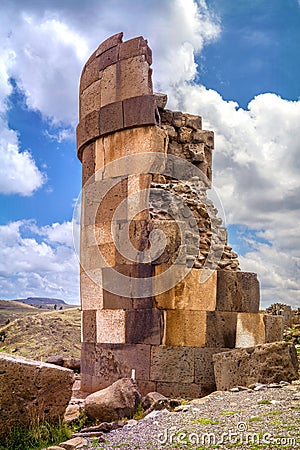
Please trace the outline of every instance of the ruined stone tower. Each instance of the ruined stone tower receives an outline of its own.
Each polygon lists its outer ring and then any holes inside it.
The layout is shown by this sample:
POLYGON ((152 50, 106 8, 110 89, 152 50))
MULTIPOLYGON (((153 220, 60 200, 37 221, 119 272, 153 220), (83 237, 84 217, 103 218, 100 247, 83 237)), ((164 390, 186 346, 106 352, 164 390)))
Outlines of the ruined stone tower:
POLYGON ((121 33, 103 41, 84 66, 80 83, 80 119, 77 131, 78 156, 82 163, 81 267, 82 343, 82 389, 91 392, 106 387, 121 377, 130 377, 134 368, 137 382, 142 393, 156 390, 167 396, 203 396, 215 389, 212 355, 228 349, 281 340, 282 326, 281 317, 259 314, 259 284, 255 273, 240 272, 237 256, 227 244, 227 234, 214 204, 208 197, 212 179, 212 153, 214 145, 214 132, 203 130, 201 117, 165 109, 167 98, 162 94, 153 94, 151 74, 152 53, 146 41, 140 37, 123 42, 121 33))

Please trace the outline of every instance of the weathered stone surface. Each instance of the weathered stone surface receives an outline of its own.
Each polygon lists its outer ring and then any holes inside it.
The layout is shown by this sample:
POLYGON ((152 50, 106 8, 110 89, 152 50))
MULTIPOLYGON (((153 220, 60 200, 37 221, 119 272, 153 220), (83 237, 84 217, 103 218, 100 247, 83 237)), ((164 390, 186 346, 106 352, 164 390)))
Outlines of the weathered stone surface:
POLYGON ((109 133, 112 133, 123 128, 123 111, 122 102, 113 102, 115 103, 110 103, 100 109, 99 132, 95 137, 109 133))
POLYGON ((119 98, 123 100, 128 98, 142 96, 147 95, 152 93, 151 72, 145 55, 140 55, 125 59, 120 61, 120 74, 118 82, 119 83, 118 88, 119 98))
POLYGON ((226 390, 236 386, 247 386, 253 383, 257 382, 266 384, 271 383, 277 383, 281 381, 291 381, 298 378, 298 364, 296 351, 294 345, 286 342, 275 342, 248 348, 236 349, 226 352, 213 355, 214 368, 217 390, 226 390))
POLYGON ((223 311, 236 311, 252 313, 258 313, 260 300, 259 284, 256 273, 244 272, 222 271, 218 270, 217 291, 217 308, 223 311))
MULTIPOLYGON (((151 349, 150 381, 184 383, 193 383, 194 379, 194 348, 188 348, 165 346, 153 346, 151 349)), ((158 390, 165 395, 159 388, 158 390)))
POLYGON ((156 108, 155 97, 152 95, 144 95, 128 98, 123 101, 124 125, 127 128, 135 126, 146 125, 156 125, 157 121, 155 113, 156 108))
POLYGON ((152 63, 152 52, 150 48, 148 47, 147 42, 144 38, 140 36, 126 41, 124 42, 120 45, 119 54, 119 58, 120 60, 134 57, 140 55, 145 55, 147 59, 148 64, 151 65, 152 63))
POLYGON ((59 444, 59 448, 62 448, 66 450, 75 450, 79 448, 83 448, 87 445, 88 441, 85 439, 81 437, 76 437, 69 440, 63 442, 59 444))
POLYGON ((284 316, 279 316, 267 314, 264 314, 263 319, 264 319, 265 329, 265 335, 266 343, 269 343, 283 340, 284 320, 284 316))
MULTIPOLYGON (((77 136, 77 145, 79 154, 81 153, 82 147, 100 135, 99 111, 92 111, 79 122, 76 132, 77 136)), ((111 126, 113 126, 117 119, 115 117, 111 126)), ((108 119, 105 115, 104 119, 107 121, 108 119)), ((106 122, 104 122, 103 127, 104 127, 106 122)))
POLYGON ((95 56, 99 56, 100 55, 111 48, 117 46, 122 43, 123 33, 124 32, 119 32, 121 33, 116 33, 115 35, 111 36, 104 41, 100 44, 95 52, 95 56))
POLYGON ((167 95, 162 93, 154 93, 156 104, 159 109, 164 109, 166 105, 167 101, 167 95))
MULTIPOLYGON (((217 271, 203 271, 196 269, 191 269, 188 274, 184 277, 184 273, 186 272, 186 267, 179 266, 173 267, 170 275, 182 280, 177 283, 172 289, 155 296, 154 300, 157 307, 164 309, 171 309, 182 310, 180 309, 199 311, 212 311, 216 309, 217 281, 217 271)), ((162 266, 156 266, 154 269, 154 273, 155 277, 163 273, 166 267, 162 266)), ((157 287, 154 288, 155 292, 161 290, 160 281, 159 279, 155 279, 154 282, 157 287)))
POLYGON ((147 393, 147 395, 142 398, 142 403, 144 410, 147 410, 154 405, 157 401, 162 400, 166 400, 166 397, 158 392, 154 392, 156 391, 147 393))
POLYGON ((81 121, 85 116, 86 116, 93 111, 99 110, 102 104, 101 99, 102 92, 101 91, 101 80, 99 79, 93 83, 88 87, 84 90, 80 97, 79 117, 81 121))
POLYGON ((117 381, 110 386, 102 390, 89 395, 85 400, 85 411, 88 416, 99 421, 112 421, 121 419, 125 417, 130 418, 133 416, 141 399, 141 395, 138 390, 136 384, 132 379, 124 378, 117 381))
POLYGON ((95 169, 95 144, 94 142, 84 147, 82 154, 82 186, 84 186, 87 181, 92 177, 94 177, 95 169))
POLYGON ((82 93, 88 87, 93 83, 100 79, 101 74, 100 71, 99 66, 99 62, 98 57, 88 64, 86 64, 82 72, 80 82, 80 93, 82 93))
POLYGON ((218 348, 195 348, 194 352, 195 358, 195 383, 201 386, 203 391, 207 393, 213 392, 216 388, 214 370, 213 359, 213 355, 217 353, 223 352, 229 350, 225 348, 220 349, 218 348))
POLYGON ((202 397, 207 394, 206 389, 200 384, 194 383, 190 383, 182 381, 183 382, 157 382, 157 390, 167 397, 170 398, 197 398, 202 397))
POLYGON ((165 331, 163 340, 163 344, 169 346, 178 346, 183 347, 187 346, 196 347, 203 347, 206 343, 206 311, 183 310, 168 310, 164 311, 165 325, 165 331))
POLYGON ((149 309, 114 310, 97 310, 97 335, 96 342, 101 343, 115 343, 138 344, 145 344, 160 345, 162 340, 163 332, 163 321, 162 312, 154 308, 149 309))
POLYGON ((97 333, 97 327, 96 310, 83 310, 82 313, 82 323, 81 321, 82 327, 82 342, 94 342, 96 341, 97 333))
POLYGON ((136 379, 138 383, 142 381, 147 383, 150 379, 149 375, 150 371, 150 345, 140 344, 94 344, 82 343, 81 366, 82 377, 81 382, 83 391, 91 392, 96 390, 105 388, 122 377, 130 377, 133 368, 136 372, 136 379), (93 379, 88 377, 94 377, 93 379))
POLYGON ((117 94, 117 70, 118 64, 114 64, 109 66, 102 71, 100 85, 99 89, 101 93, 101 107, 111 103, 114 103, 120 100, 117 94))
POLYGON ((263 314, 249 313, 238 313, 237 316, 236 339, 236 347, 244 348, 249 347, 260 344, 265 344, 266 340, 265 326, 263 314))
POLYGON ((237 313, 232 312, 212 311, 208 311, 206 318, 206 347, 227 348, 234 348, 236 345, 237 316, 237 313))
POLYGON ((1 353, 0 358, 0 405, 1 415, 0 434, 4 433, 18 423, 27 425, 32 422, 45 419, 48 420, 59 420, 64 414, 71 397, 74 375, 72 371, 64 368, 45 363, 30 360, 1 353))
POLYGON ((81 306, 82 310, 94 310, 103 308, 103 301, 102 278, 102 273, 101 269, 96 269, 95 277, 94 281, 85 271, 81 271, 80 276, 81 306))
POLYGON ((116 46, 111 48, 100 54, 98 58, 99 62, 99 70, 101 71, 113 64, 114 65, 117 63, 118 59, 118 46, 116 46))

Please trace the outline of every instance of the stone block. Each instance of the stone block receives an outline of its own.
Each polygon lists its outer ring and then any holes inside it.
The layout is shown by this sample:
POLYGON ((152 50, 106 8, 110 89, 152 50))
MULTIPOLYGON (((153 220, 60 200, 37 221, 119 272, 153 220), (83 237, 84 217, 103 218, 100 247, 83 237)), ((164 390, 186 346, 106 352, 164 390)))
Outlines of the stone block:
POLYGON ((102 107, 100 111, 99 134, 94 137, 114 132, 123 128, 123 117, 122 102, 115 102, 102 107))
POLYGON ((93 83, 84 90, 80 96, 79 117, 80 121, 89 114, 93 111, 99 110, 102 105, 101 98, 101 80, 99 79, 93 83))
POLYGON ((157 382, 157 392, 169 398, 180 398, 189 399, 200 398, 212 392, 211 390, 207 390, 207 388, 203 385, 195 383, 177 382, 157 382))
POLYGON ((101 106, 104 106, 108 104, 117 102, 119 100, 117 95, 118 91, 117 80, 117 70, 118 64, 113 64, 102 71, 101 82, 100 86, 101 90, 101 106))
POLYGON ((93 383, 95 390, 102 389, 110 385, 115 381, 124 377, 131 377, 131 371, 135 368, 137 382, 142 381, 148 382, 150 373, 150 345, 140 344, 131 345, 127 344, 123 345, 113 344, 93 344, 83 343, 81 357, 82 391, 87 390, 85 384, 93 381, 86 376, 94 376, 93 383), (97 388, 95 385, 96 379, 98 382, 97 388))
POLYGON ((152 178, 152 174, 141 174, 139 175, 129 175, 128 180, 128 197, 127 201, 128 205, 128 217, 131 219, 146 221, 146 220, 150 221, 149 202, 150 189, 152 178))
POLYGON ((189 127, 197 131, 202 129, 202 118, 203 117, 186 113, 183 115, 184 121, 184 123, 185 127, 189 127))
POLYGON ((213 392, 216 388, 214 370, 213 359, 213 355, 217 353, 229 350, 225 348, 224 349, 210 348, 194 348, 195 356, 195 384, 201 385, 202 389, 208 393, 213 392))
POLYGON ((81 304, 81 308, 83 311, 93 309, 91 310, 102 309, 103 307, 103 302, 102 279, 102 274, 101 269, 96 269, 98 273, 94 273, 94 280, 84 271, 81 272, 80 277, 80 288, 81 304))
POLYGON ((122 100, 134 97, 144 96, 152 93, 151 74, 148 63, 145 56, 141 55, 142 56, 136 56, 132 58, 122 60, 119 62, 120 68, 120 79, 118 80, 119 84, 118 88, 120 89, 120 99, 122 100))
POLYGON ((283 316, 279 316, 267 314, 263 315, 265 327, 266 340, 266 343, 269 343, 283 340, 284 322, 284 318, 283 316))
POLYGON ((209 148, 212 149, 214 148, 214 133, 213 131, 203 130, 196 130, 198 131, 194 131, 192 136, 193 142, 198 143, 202 143, 209 148))
POLYGON ((148 63, 150 66, 152 63, 152 52, 150 48, 148 47, 147 42, 144 38, 140 36, 126 41, 121 44, 119 50, 119 59, 121 60, 131 58, 136 56, 143 55, 145 56, 148 63))
POLYGON ((298 364, 296 350, 293 344, 285 342, 276 342, 243 349, 236 349, 226 352, 213 355, 214 368, 217 390, 226 390, 236 386, 247 386, 256 382, 265 384, 272 383, 277 383, 281 381, 291 381, 298 378, 298 364))
POLYGON ((96 310, 83 310, 82 313, 82 342, 96 342, 96 310))
POLYGON ((96 56, 100 56, 103 53, 112 48, 117 46, 122 43, 123 33, 124 32, 120 32, 110 37, 101 43, 98 47, 95 53, 96 56))
POLYGON ((154 93, 156 104, 159 109, 164 109, 167 103, 167 94, 159 93, 154 93))
POLYGON ((173 220, 160 220, 154 219, 152 222, 152 229, 150 237, 151 241, 151 248, 150 250, 152 263, 158 265, 171 261, 175 261, 178 253, 179 248, 184 239, 185 223, 173 220))
POLYGON ((185 383, 194 383, 194 349, 191 347, 185 347, 157 346, 151 346, 151 353, 150 380, 160 382, 185 383))
POLYGON ((81 147, 87 144, 92 140, 99 136, 100 134, 99 115, 99 111, 92 111, 91 113, 84 117, 85 118, 81 121, 79 123, 76 130, 77 140, 77 146, 79 153, 81 148, 81 147))
POLYGON ((144 96, 133 97, 123 100, 124 122, 124 127, 133 127, 141 125, 156 125, 157 123, 155 112, 156 110, 155 97, 152 95, 142 95, 144 96))
POLYGON ((99 70, 102 71, 109 66, 112 65, 116 64, 118 60, 118 53, 119 51, 118 46, 116 46, 109 49, 104 52, 98 57, 99 63, 99 70))
MULTIPOLYGON (((206 311, 212 311, 216 309, 217 281, 217 272, 215 271, 192 269, 187 273, 187 267, 179 265, 171 269, 168 278, 173 287, 167 291, 157 295, 155 294, 154 300, 156 307, 164 309, 206 311)), ((157 279, 166 269, 163 265, 154 267, 154 293, 161 291, 163 285, 166 285, 164 278, 157 279)))
POLYGON ((96 343, 126 343, 126 332, 125 311, 121 310, 97 310, 97 334, 96 343))
POLYGON ((97 343, 115 343, 138 344, 143 344, 160 345, 162 340, 163 330, 163 325, 162 314, 158 309, 150 308, 152 309, 108 310, 97 310, 97 343))
MULTIPOLYGON (((126 178, 115 178, 113 179, 107 179, 102 181, 97 184, 95 191, 96 196, 98 193, 99 205, 93 222, 97 225, 106 222, 110 222, 113 220, 127 220, 127 201, 128 183, 126 178)), ((89 211, 85 212, 88 216, 89 211)), ((93 209, 91 212, 93 213, 93 209)))
POLYGON ((217 289, 217 308, 223 311, 234 311, 251 313, 255 313, 259 312, 260 295, 259 284, 257 278, 257 274, 248 272, 241 272, 225 271, 219 270, 218 272, 217 289))
POLYGON ((236 348, 245 348, 260 344, 264 344, 266 341, 265 324, 263 314, 251 313, 238 313, 237 316, 236 341, 236 348))
POLYGON ((88 64, 86 64, 82 72, 80 80, 80 94, 82 94, 85 89, 93 83, 100 79, 101 75, 99 66, 99 62, 98 58, 96 58, 88 64))
POLYGON ((233 312, 213 311, 208 311, 206 318, 206 347, 227 348, 234 348, 236 345, 237 319, 237 313, 233 312))
POLYGON ((137 128, 125 129, 104 137, 103 144, 106 167, 102 178, 109 178, 127 175, 142 174, 148 174, 163 171, 165 166, 165 156, 167 148, 167 135, 165 131, 156 126, 142 126, 137 128), (128 158, 121 158, 125 156, 128 158))
POLYGON ((87 182, 90 178, 92 183, 93 182, 95 171, 95 144, 94 142, 84 147, 84 151, 83 149, 81 160, 82 158, 82 186, 84 186, 86 182, 87 182))
POLYGON ((10 431, 17 425, 31 426, 44 420, 51 422, 57 422, 62 419, 71 397, 74 380, 74 374, 71 370, 49 364, 1 353, 0 358, 0 372, 1 380, 0 387, 1 409, 0 437, 10 431))
POLYGON ((206 343, 206 311, 183 310, 168 310, 164 311, 165 331, 163 340, 163 344, 169 346, 176 346, 183 347, 187 346, 194 347, 203 347, 206 343))
POLYGON ((103 179, 103 175, 105 163, 105 158, 104 160, 105 155, 104 146, 104 141, 105 137, 101 137, 97 139, 96 140, 94 144, 95 146, 95 179, 96 181, 100 181, 103 179))

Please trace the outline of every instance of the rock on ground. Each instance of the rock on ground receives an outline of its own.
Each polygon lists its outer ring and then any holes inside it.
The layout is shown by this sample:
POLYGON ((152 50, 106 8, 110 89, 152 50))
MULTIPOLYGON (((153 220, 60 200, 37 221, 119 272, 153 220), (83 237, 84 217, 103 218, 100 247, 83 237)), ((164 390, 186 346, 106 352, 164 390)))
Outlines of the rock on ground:
POLYGON ((87 396, 85 400, 85 411, 88 416, 94 419, 97 419, 101 421, 115 421, 125 417, 129 418, 132 417, 141 399, 141 395, 134 380, 126 378, 124 378, 117 381, 110 386, 87 396))
POLYGON ((225 352, 213 355, 216 384, 218 390, 225 390, 230 389, 236 386, 247 386, 255 382, 264 383, 277 383, 283 380, 288 381, 296 380, 298 377, 298 364, 296 350, 294 345, 286 342, 276 342, 247 348, 235 349, 225 352))
POLYGON ((4 433, 18 423, 26 425, 35 421, 42 420, 47 420, 54 421, 62 418, 70 400, 72 392, 72 387, 74 380, 74 373, 70 370, 49 364, 0 353, 0 412, 1 416, 0 429, 0 435, 4 433))

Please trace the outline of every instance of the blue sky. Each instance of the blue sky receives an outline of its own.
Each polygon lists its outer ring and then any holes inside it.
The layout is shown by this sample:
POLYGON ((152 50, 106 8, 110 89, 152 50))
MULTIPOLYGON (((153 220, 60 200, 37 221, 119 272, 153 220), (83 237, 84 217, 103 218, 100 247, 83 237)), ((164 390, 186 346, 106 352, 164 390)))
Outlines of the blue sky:
POLYGON ((10 299, 31 296, 52 296, 73 303, 79 303, 78 263, 72 247, 72 218, 74 203, 80 191, 81 181, 81 168, 76 156, 75 131, 78 107, 78 85, 81 69, 89 56, 102 40, 114 33, 124 30, 124 39, 143 34, 153 50, 155 90, 168 93, 168 107, 202 115, 205 128, 215 130, 214 183, 224 207, 231 245, 239 252, 242 269, 257 272, 261 282, 263 307, 278 300, 300 307, 300 241, 299 237, 300 207, 300 128, 300 51, 300 3, 296 0, 176 0, 168 1, 92 0, 44 1, 30 0, 21 3, 16 0, 2 0, 0 8, 0 151, 0 298, 10 299))

